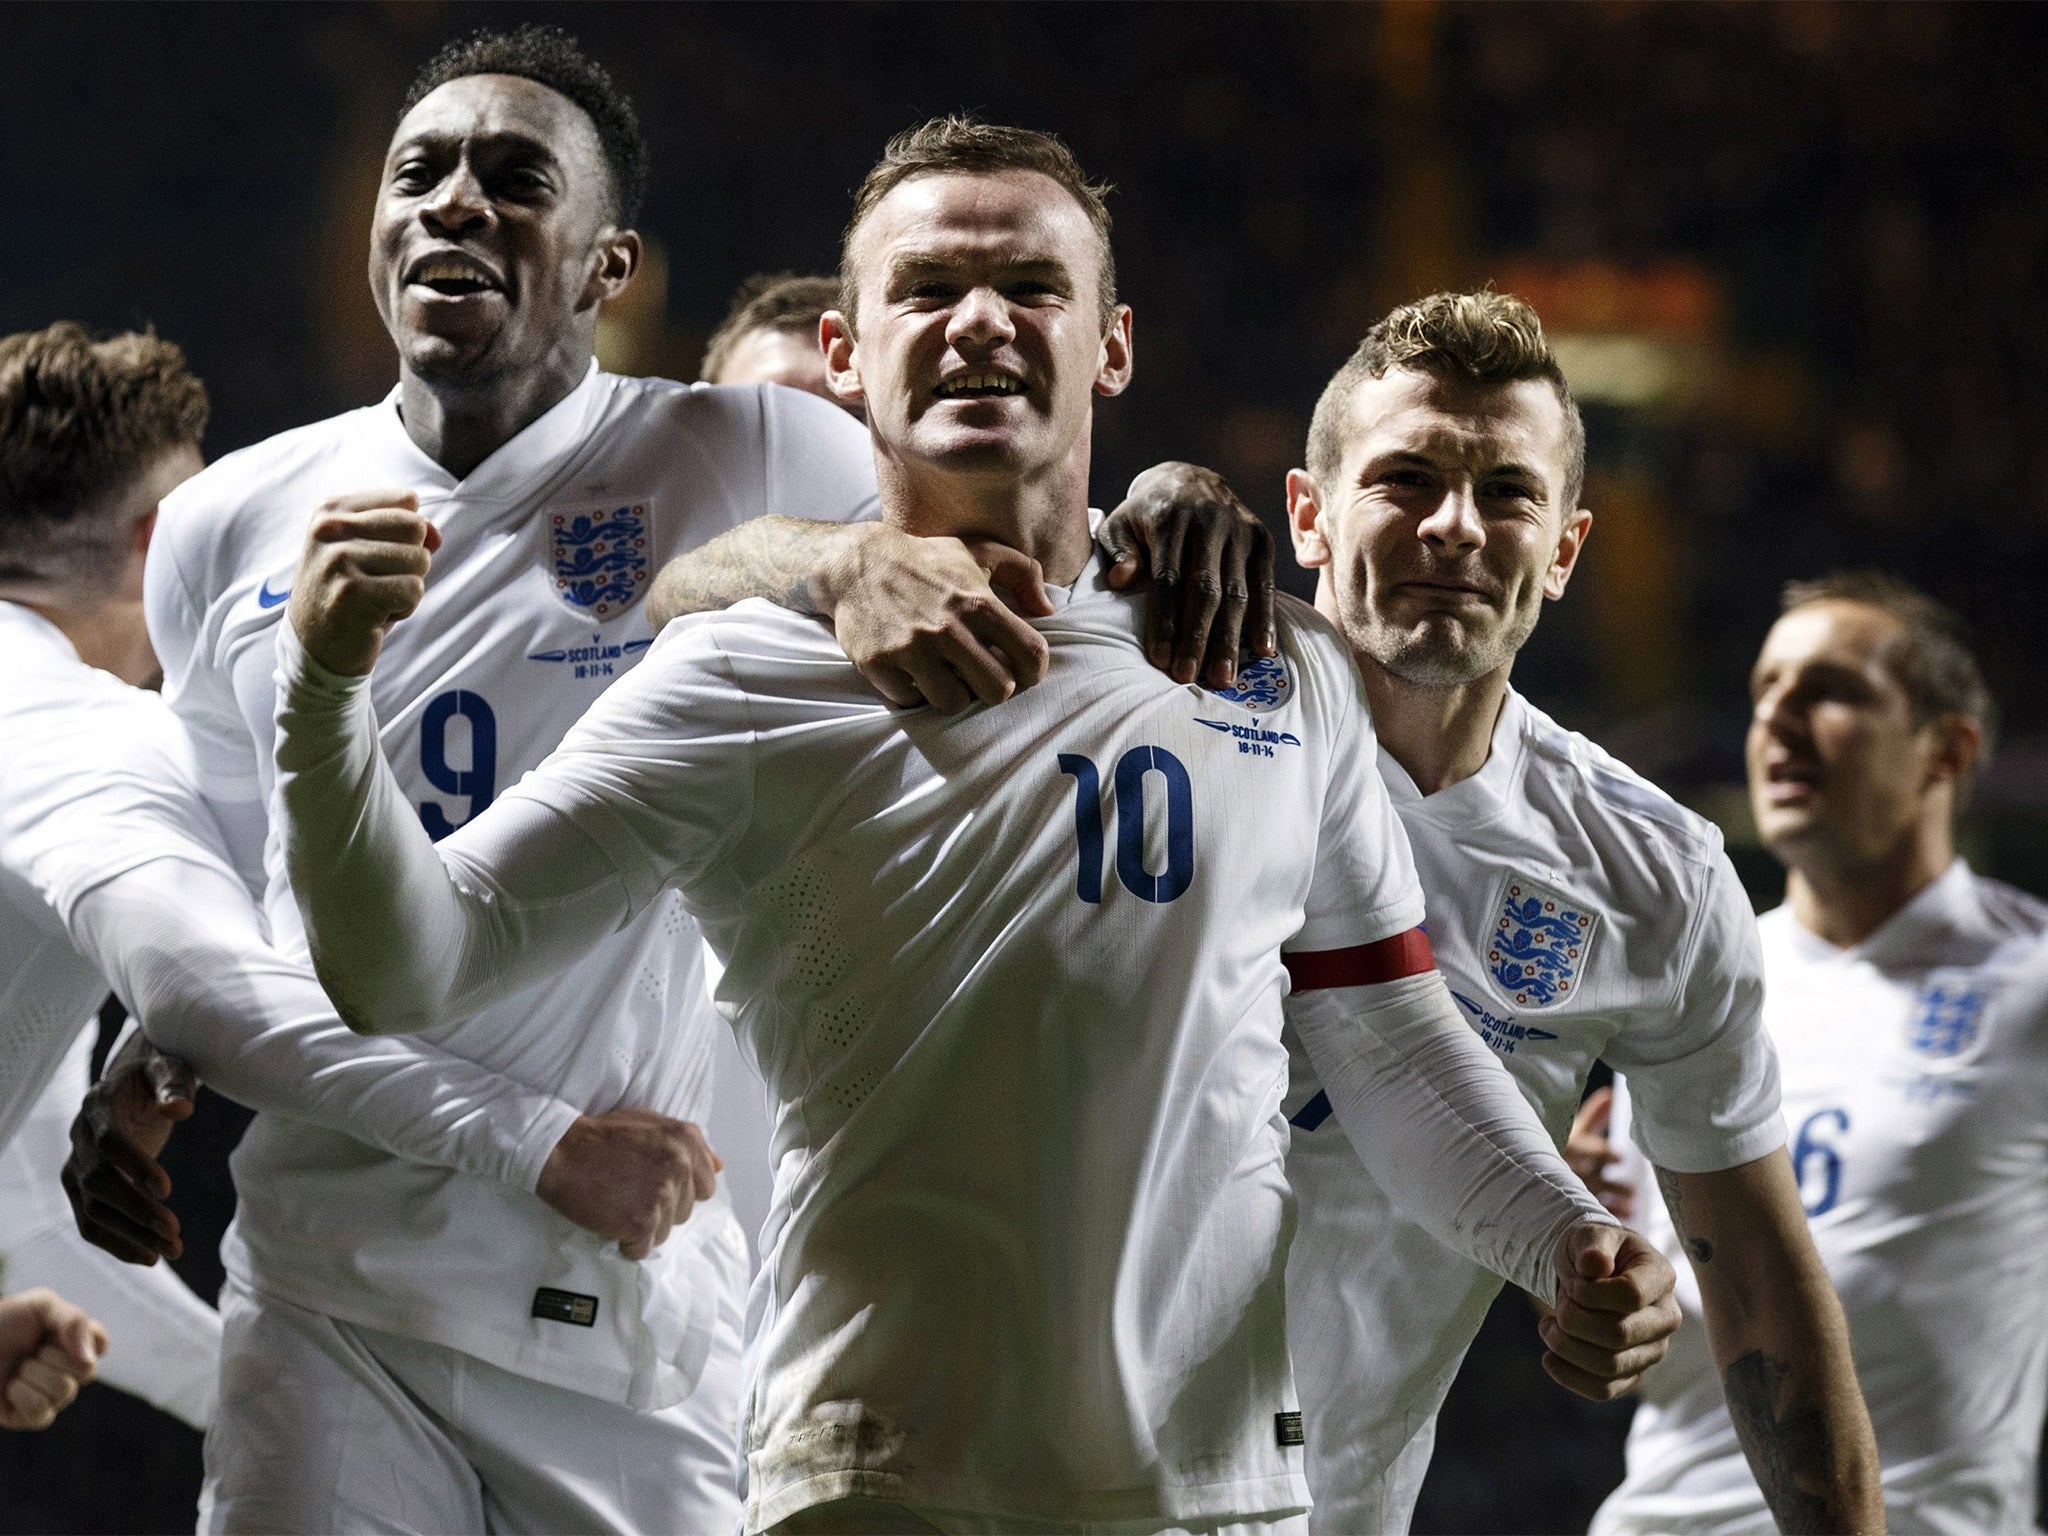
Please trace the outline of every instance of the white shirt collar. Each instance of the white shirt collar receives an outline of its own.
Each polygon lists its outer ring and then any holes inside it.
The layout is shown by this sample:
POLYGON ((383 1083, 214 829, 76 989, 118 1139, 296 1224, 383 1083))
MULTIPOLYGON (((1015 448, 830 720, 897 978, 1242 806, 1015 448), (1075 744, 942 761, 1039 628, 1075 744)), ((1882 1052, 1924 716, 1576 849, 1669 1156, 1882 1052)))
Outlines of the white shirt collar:
POLYGON ((1973 872, 1961 857, 1956 857, 1938 877, 1920 890, 1908 902, 1851 951, 1872 961, 1888 958, 1900 961, 1927 944, 1958 936, 1976 936, 1987 927, 1973 872))
POLYGON ((1406 812, 1417 813, 1443 825, 1476 825, 1502 816, 1514 802, 1526 740, 1527 707, 1511 686, 1507 691, 1493 729, 1486 760, 1475 774, 1425 797, 1383 742, 1378 745, 1378 765, 1391 799, 1406 812))
POLYGON ((1880 965, 1909 965, 1924 957, 1934 963, 1951 950, 1955 936, 1975 936, 1989 930, 1974 874, 1962 857, 1955 857, 1946 869, 1862 941, 1842 949, 1804 927, 1793 913, 1789 902, 1764 916, 1782 919, 1797 951, 1811 959, 1858 960, 1880 965))
POLYGON ((497 502, 525 499, 563 456, 585 444, 610 392, 594 358, 582 381, 563 398, 501 446, 460 481, 419 449, 406 431, 400 412, 401 387, 396 386, 373 414, 377 430, 416 488, 460 496, 465 501, 497 502))
POLYGON ((71 641, 57 625, 27 605, 11 600, 0 599, 0 630, 12 631, 16 643, 49 648, 61 654, 65 659, 82 664, 71 641))

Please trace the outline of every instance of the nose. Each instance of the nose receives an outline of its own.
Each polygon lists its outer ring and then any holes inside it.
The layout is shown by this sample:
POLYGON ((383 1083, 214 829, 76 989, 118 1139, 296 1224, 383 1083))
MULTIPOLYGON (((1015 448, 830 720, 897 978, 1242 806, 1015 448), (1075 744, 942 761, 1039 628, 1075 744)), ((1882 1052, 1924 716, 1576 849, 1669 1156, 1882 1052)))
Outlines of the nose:
POLYGON ((946 332, 947 343, 957 349, 991 349, 1014 339, 1016 330, 1007 302, 991 287, 979 286, 969 290, 954 307, 946 332))
POLYGON ((1422 521, 1417 530, 1418 537, 1445 550, 1460 552, 1476 550, 1484 545, 1485 533, 1471 485, 1464 482, 1456 482, 1447 487, 1441 499, 1422 521))
POLYGON ((422 203, 419 209, 419 216, 423 224, 434 233, 445 236, 474 231, 489 222, 492 211, 490 200, 465 158, 455 166, 422 203))
POLYGON ((1796 707, 1797 693, 1794 679, 1781 679, 1765 685, 1754 700, 1752 710, 1752 728, 1766 737, 1787 740, 1794 736, 1799 726, 1799 712, 1796 707))

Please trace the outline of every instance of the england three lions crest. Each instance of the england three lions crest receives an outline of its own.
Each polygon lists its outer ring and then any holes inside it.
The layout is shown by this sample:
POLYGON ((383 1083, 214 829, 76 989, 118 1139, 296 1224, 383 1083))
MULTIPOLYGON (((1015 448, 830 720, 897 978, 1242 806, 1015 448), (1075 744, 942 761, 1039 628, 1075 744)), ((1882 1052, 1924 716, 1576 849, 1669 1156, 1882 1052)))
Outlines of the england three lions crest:
POLYGON ((551 513, 552 574, 556 595, 576 613, 602 621, 631 608, 645 593, 651 581, 647 511, 644 503, 591 513, 551 513))
POLYGON ((1232 685, 1215 691, 1217 696, 1256 714, 1276 711, 1292 699, 1294 682, 1283 659, 1277 656, 1254 659, 1240 668, 1232 685))
POLYGON ((1941 1070, 1971 1063, 1981 1051, 1987 1035, 1987 1012, 1989 999, 1967 971, 1938 971, 1931 973, 1918 992, 1908 1024, 1907 1041, 1910 1049, 1928 1066, 1941 1070))
POLYGON ((1507 882, 1487 943, 1487 966, 1494 981, 1517 1007, 1538 1010, 1566 1003, 1578 990, 1599 917, 1583 904, 1514 875, 1507 882))

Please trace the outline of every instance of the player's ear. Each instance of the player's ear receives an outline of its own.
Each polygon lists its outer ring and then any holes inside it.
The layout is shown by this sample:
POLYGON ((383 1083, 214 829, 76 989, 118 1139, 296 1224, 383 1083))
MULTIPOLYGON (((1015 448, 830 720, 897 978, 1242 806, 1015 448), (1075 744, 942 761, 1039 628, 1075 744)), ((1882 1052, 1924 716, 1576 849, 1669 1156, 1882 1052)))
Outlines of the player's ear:
POLYGON ((644 252, 641 237, 634 231, 608 227, 599 234, 593 253, 590 278, 585 295, 586 303, 593 305, 612 301, 625 291, 640 267, 644 252))
POLYGON ((1323 520, 1320 490, 1313 476, 1303 468, 1288 471, 1285 486, 1290 533, 1298 564, 1307 570, 1328 565, 1333 557, 1323 520))
POLYGON ((1589 510, 1579 507, 1565 515, 1557 546, 1544 578, 1543 591, 1547 599, 1556 600, 1562 597, 1594 520, 1589 510))
POLYGON ((819 342, 824 357, 827 385, 838 398, 851 401, 864 399, 864 389, 860 379, 857 344, 851 321, 843 312, 835 309, 826 312, 819 321, 819 342))
POLYGON ((1133 318, 1130 306, 1118 304, 1115 308, 1102 343, 1100 364, 1094 387, 1096 393, 1106 396, 1120 395, 1130 382, 1134 363, 1133 344, 1133 318))
POLYGON ((1960 789, 1968 783, 1982 752, 1984 735, 1981 723, 1967 715, 1958 713, 1945 716, 1933 723, 1940 733, 1932 766, 1935 778, 1949 780, 1960 789))

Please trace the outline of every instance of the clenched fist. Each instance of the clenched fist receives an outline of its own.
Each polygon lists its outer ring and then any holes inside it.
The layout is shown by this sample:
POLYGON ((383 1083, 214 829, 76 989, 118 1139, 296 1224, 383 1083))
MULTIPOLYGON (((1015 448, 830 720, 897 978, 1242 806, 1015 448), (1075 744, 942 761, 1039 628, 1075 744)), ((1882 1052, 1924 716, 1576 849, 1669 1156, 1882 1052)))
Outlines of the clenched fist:
POLYGON ((1636 1389, 1644 1372, 1664 1357, 1682 1316, 1674 1294, 1676 1276, 1671 1264, 1646 1239, 1624 1227, 1587 1221, 1573 1226, 1560 1241, 1554 1260, 1558 1279, 1556 1310, 1541 1317, 1538 1327, 1547 1351, 1541 1363, 1552 1379, 1577 1394, 1596 1401, 1610 1401, 1636 1389))
POLYGON ((380 489, 337 496, 324 501, 311 519, 287 614, 306 653, 331 672, 354 677, 370 673, 390 627, 415 611, 422 600, 432 555, 442 544, 438 529, 418 512, 418 497, 408 490, 380 489))
POLYGON ((713 1196, 722 1162, 696 1125, 641 1109, 626 1108, 576 1119, 551 1152, 536 1187, 540 1198, 571 1221, 600 1236, 618 1240, 623 1257, 642 1260, 667 1239, 673 1227, 687 1219, 696 1201, 713 1196))
POLYGON ((45 1429, 76 1396, 80 1386, 91 1380, 108 1342, 104 1329, 73 1304, 47 1289, 40 1288, 0 1297, 0 1428, 24 1430, 45 1429))

